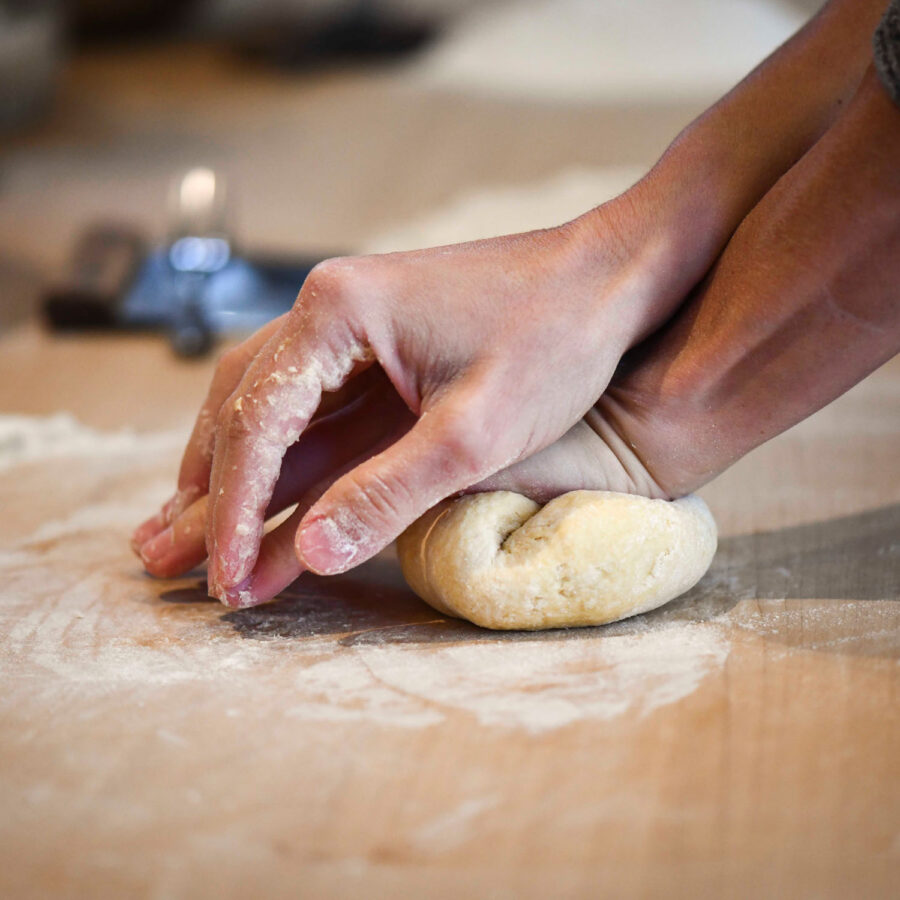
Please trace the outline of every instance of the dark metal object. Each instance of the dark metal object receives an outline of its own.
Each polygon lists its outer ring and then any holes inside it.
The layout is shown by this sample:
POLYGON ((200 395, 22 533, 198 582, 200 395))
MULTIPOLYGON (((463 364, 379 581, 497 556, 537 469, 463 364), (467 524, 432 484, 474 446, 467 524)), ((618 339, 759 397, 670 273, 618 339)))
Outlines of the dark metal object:
POLYGON ((55 0, 0 0, 0 130, 21 126, 35 119, 50 105, 63 56, 63 11, 60 3, 55 0))
POLYGON ((358 0, 350 5, 340 4, 331 12, 305 16, 300 14, 260 15, 257 21, 247 24, 233 38, 236 49, 248 55, 285 68, 306 69, 342 61, 352 62, 388 60, 415 52, 432 40, 438 30, 437 22, 428 17, 383 8, 371 0, 358 0))
POLYGON ((43 310, 50 327, 59 330, 109 329, 165 331, 179 356, 198 356, 210 351, 218 336, 249 333, 290 309, 309 271, 322 257, 285 260, 237 255, 227 235, 225 192, 221 179, 208 169, 194 169, 173 185, 170 234, 167 243, 149 250, 142 237, 128 226, 105 224, 89 229, 76 245, 66 277, 46 291, 43 310))
POLYGON ((79 39, 101 39, 146 38, 152 35, 170 33, 186 20, 192 8, 197 5, 197 0, 127 0, 69 0, 66 4, 70 27, 75 37, 79 39))
POLYGON ((52 287, 45 296, 44 311, 51 328, 61 330, 113 329, 166 331, 178 354, 192 357, 209 351, 218 335, 248 333, 290 309, 308 272, 321 257, 283 261, 269 259, 232 257, 220 268, 210 273, 176 272, 170 262, 171 246, 159 247, 144 255, 141 242, 131 231, 103 226, 88 231, 76 247, 69 278, 52 287))

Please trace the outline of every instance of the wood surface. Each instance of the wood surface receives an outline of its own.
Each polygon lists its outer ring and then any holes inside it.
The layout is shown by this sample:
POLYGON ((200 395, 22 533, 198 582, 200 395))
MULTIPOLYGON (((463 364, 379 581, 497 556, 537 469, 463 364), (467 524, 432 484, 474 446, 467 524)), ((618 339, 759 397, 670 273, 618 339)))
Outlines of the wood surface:
MULTIPOLYGON (((833 405, 749 456, 702 492, 719 521, 722 539, 712 570, 692 593, 659 611, 604 628, 500 636, 436 615, 405 588, 391 553, 339 579, 302 577, 276 605, 234 613, 205 598, 201 572, 170 583, 147 578, 127 546, 127 531, 171 486, 181 442, 210 376, 211 362, 176 363, 161 338, 53 338, 28 323, 0 336, 0 412, 43 417, 66 409, 83 424, 81 452, 48 443, 27 462, 0 470, 0 897, 361 897, 893 897, 900 879, 900 359, 890 363, 833 405)), ((118 157, 122 180, 101 185, 102 154, 96 150, 66 166, 53 147, 73 142, 73 128, 61 123, 11 152, 12 188, 0 227, 24 259, 47 266, 80 218, 68 207, 44 244, 35 233, 54 199, 21 183, 52 168, 82 214, 158 188, 172 155, 150 148, 151 165, 130 171, 118 157), (33 217, 17 229, 10 211, 33 217)), ((380 133, 386 202, 401 217, 400 187, 426 208, 456 186, 455 176, 428 188, 425 167, 400 159, 390 129, 380 133)), ((116 135, 149 108, 150 59, 129 93, 115 77, 117 60, 84 63, 75 80, 110 78, 112 103, 102 107, 116 135)), ((430 138, 462 174, 476 156, 486 180, 499 173, 529 126, 509 111, 502 138, 477 148, 430 138)), ((355 201, 368 225, 381 221, 380 195, 324 203, 323 243, 361 238, 351 220, 355 201)), ((366 82, 349 91, 352 113, 396 110, 396 90, 366 82)), ((567 150, 553 137, 517 157, 520 177, 537 177, 567 150)), ((452 99, 430 127, 485 126, 485 113, 452 99)), ((244 99, 246 109, 288 97, 258 84, 244 99)), ((336 76, 297 92, 311 105, 337 86, 336 76)), ((205 120, 210 134, 224 133, 228 111, 213 105, 205 120)), ((587 123, 584 110, 534 110, 540 115, 587 123)), ((171 134, 173 112, 188 104, 176 96, 154 135, 171 134)), ((292 227, 282 218, 267 236, 289 245, 292 227)), ((303 207, 302 235, 312 237, 316 211, 303 207)), ((337 124, 343 108, 332 93, 325 118, 337 124)), ((261 112, 256 126, 288 140, 261 112)), ((185 111, 175 144, 196 124, 185 111)))

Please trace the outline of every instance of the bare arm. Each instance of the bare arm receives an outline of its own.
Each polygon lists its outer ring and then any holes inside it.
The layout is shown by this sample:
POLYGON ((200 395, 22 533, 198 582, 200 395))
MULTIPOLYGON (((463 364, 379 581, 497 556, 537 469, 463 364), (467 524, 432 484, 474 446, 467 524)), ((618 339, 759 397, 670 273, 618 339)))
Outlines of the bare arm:
MULTIPOLYGON (((665 262, 674 266, 677 259, 695 284, 712 264, 746 214, 772 186, 833 123, 852 98, 871 60, 871 37, 884 10, 886 0, 832 0, 797 33, 681 133, 643 181, 629 194, 646 222, 653 223, 670 204, 678 210, 668 235, 671 248, 665 262)), ((659 320, 647 317, 645 335, 659 320)))
POLYGON ((846 112, 802 160, 786 174, 743 222, 705 285, 665 333, 649 343, 629 373, 619 376, 597 408, 638 447, 641 461, 670 495, 684 494, 712 478, 745 453, 830 402, 900 350, 900 112, 870 69, 846 112))
MULTIPOLYGON (((293 310, 274 330, 223 363, 188 447, 174 501, 137 531, 134 543, 150 571, 172 575, 204 552, 196 540, 202 526, 206 533, 211 591, 230 604, 247 605, 266 599, 306 567, 322 572, 342 571, 372 556, 431 504, 547 449, 579 421, 603 392, 621 355, 665 323, 707 272, 742 219, 779 177, 831 124, 856 87, 869 59, 869 42, 884 0, 832 0, 819 16, 683 133, 649 174, 626 193, 560 228, 436 250, 329 262, 308 279, 293 310), (376 364, 405 403, 387 447, 375 440, 329 472, 316 470, 316 486, 292 477, 286 451, 300 452, 322 397, 376 364), (311 494, 317 498, 275 536, 263 537, 263 521, 276 508, 275 497, 298 499, 311 494), (268 547, 277 549, 279 575, 271 577, 268 547)), ((655 493, 671 489, 661 472, 641 476, 639 460, 611 481, 655 493)))

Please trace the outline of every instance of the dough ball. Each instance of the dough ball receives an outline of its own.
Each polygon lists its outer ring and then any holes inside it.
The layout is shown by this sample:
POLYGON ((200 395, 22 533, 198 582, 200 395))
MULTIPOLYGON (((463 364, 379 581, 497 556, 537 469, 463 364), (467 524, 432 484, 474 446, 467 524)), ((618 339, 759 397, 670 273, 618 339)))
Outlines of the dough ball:
POLYGON ((406 581, 418 595, 437 610, 491 629, 536 629, 603 624, 654 609, 687 591, 706 573, 716 550, 716 525, 704 501, 693 495, 672 502, 613 492, 577 491, 563 495, 542 506, 519 494, 501 491, 472 495, 438 504, 409 527, 398 539, 398 554, 406 581))

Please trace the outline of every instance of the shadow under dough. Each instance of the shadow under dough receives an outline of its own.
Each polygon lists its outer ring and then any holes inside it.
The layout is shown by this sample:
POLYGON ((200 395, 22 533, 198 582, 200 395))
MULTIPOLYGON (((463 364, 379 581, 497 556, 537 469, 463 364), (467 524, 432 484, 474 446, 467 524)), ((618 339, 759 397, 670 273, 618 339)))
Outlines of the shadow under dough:
POLYGON ((710 570, 692 590, 663 609, 670 613, 694 610, 693 619, 704 619, 727 612, 741 601, 749 599, 900 600, 900 503, 854 515, 782 529, 722 539, 710 570))
MULTIPOLYGON (((609 634, 625 634, 674 621, 699 623, 725 614, 747 599, 900 600, 900 504, 867 512, 811 524, 723 539, 709 572, 690 592, 657 611, 597 628, 582 628, 568 632, 573 639, 596 637, 600 629, 609 634)), ((343 646, 366 643, 441 643, 465 641, 558 640, 558 631, 530 632, 490 632, 464 621, 441 616, 419 600, 405 584, 395 559, 379 557, 345 575, 323 578, 307 573, 281 594, 280 602, 227 613, 222 617, 244 638, 263 640, 335 636, 343 646)))

